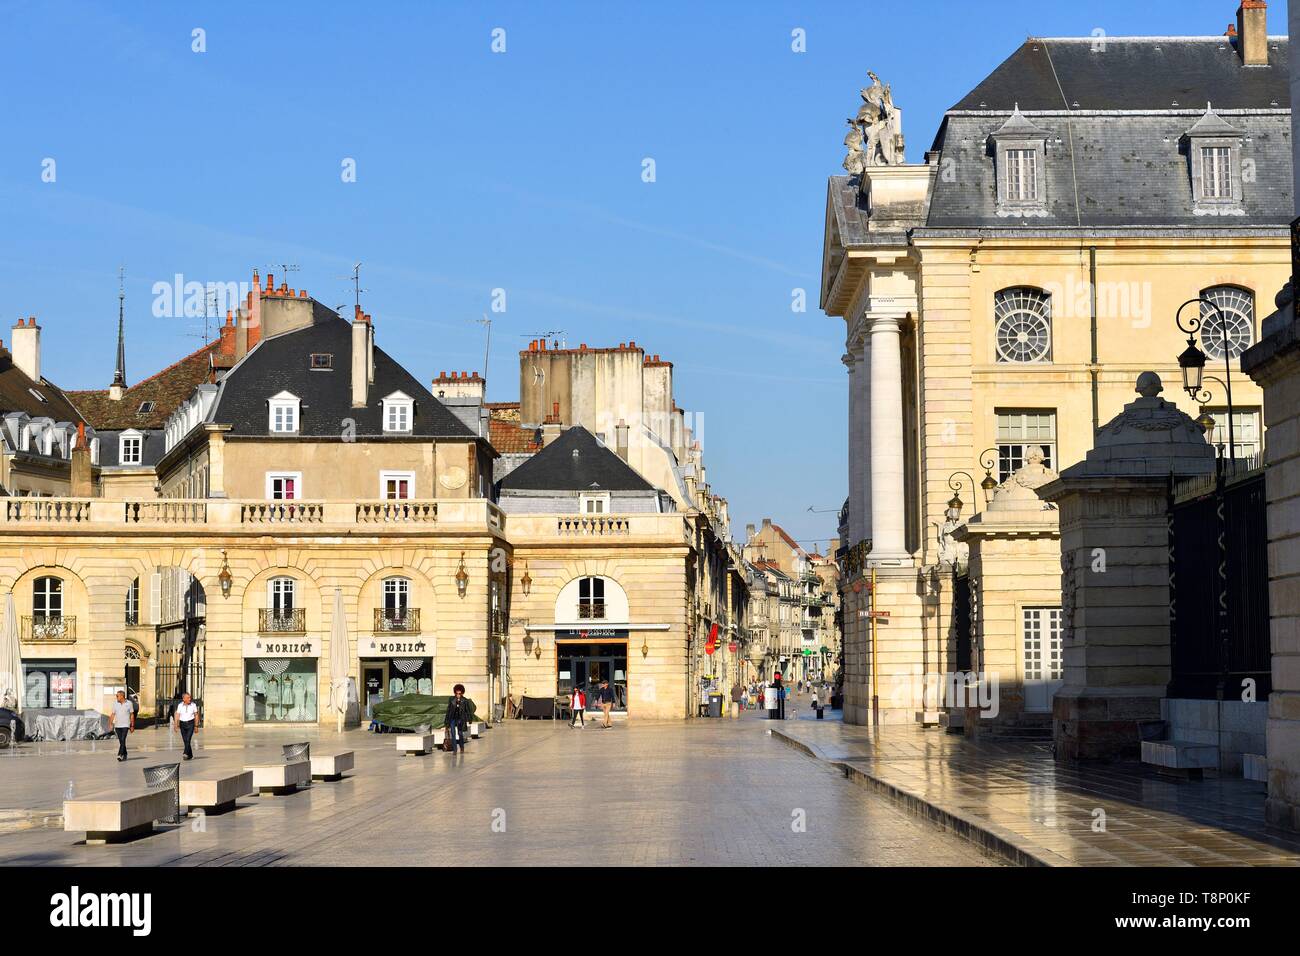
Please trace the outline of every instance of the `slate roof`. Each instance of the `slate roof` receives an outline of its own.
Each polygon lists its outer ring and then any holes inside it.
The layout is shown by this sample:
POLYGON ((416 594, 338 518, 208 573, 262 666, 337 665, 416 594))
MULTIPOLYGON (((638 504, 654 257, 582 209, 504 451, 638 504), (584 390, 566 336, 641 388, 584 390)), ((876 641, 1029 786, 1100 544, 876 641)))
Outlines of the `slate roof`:
POLYGON ((340 438, 346 419, 355 422, 355 437, 477 438, 476 434, 437 400, 430 391, 379 347, 374 346, 374 381, 369 385, 367 407, 354 409, 351 404, 351 323, 331 314, 313 325, 262 340, 223 379, 211 421, 232 426, 228 435, 269 437, 268 399, 284 390, 300 399, 299 431, 291 437, 340 438), (383 433, 383 398, 400 391, 415 401, 412 431, 398 436, 383 433), (334 355, 332 370, 312 370, 311 354, 322 353, 334 355))
POLYGON ((613 451, 599 442, 593 434, 581 426, 576 425, 561 432, 560 436, 508 474, 500 483, 501 491, 654 491, 653 487, 613 451))
POLYGON ((1243 184, 1242 215, 1208 216, 1195 214, 1189 164, 1183 137, 1200 116, 1151 114, 1131 116, 1036 116, 1035 122, 1050 132, 1043 166, 1047 216, 1036 217, 998 216, 995 166, 986 146, 987 136, 1003 123, 1003 116, 949 116, 945 122, 939 164, 953 169, 953 175, 936 177, 926 228, 1092 227, 1174 226, 1206 228, 1283 227, 1293 218, 1289 115, 1230 115, 1230 122, 1244 133, 1240 159, 1254 161, 1255 181, 1243 184))
POLYGON ((13 363, 11 352, 0 346, 0 415, 12 412, 24 412, 33 418, 48 417, 57 423, 66 421, 75 424, 84 420, 62 390, 42 377, 41 382, 35 382, 13 363), (45 398, 44 403, 29 391, 34 388, 45 398))
POLYGON ((204 346, 170 366, 126 389, 121 400, 112 400, 107 389, 72 391, 67 395, 96 430, 161 429, 172 413, 190 397, 197 386, 211 380, 212 354, 221 347, 221 339, 204 346), (139 410, 146 400, 154 403, 152 410, 142 414, 139 410))
POLYGON ((1183 108, 1203 108, 1208 100, 1218 109, 1286 108, 1290 105, 1287 37, 1269 37, 1269 67, 1243 67, 1232 38, 1222 37, 1176 37, 1030 38, 954 106, 951 110, 996 110, 1010 113, 1017 102, 1023 112, 1065 109, 1106 110, 1171 109, 1175 101, 1183 108))
MULTIPOLYGON (((1105 38, 1104 48, 1091 39, 1030 38, 946 114, 934 139, 932 162, 938 167, 926 215, 912 226, 912 236, 966 234, 977 229, 1037 235, 1063 229, 1119 233, 1137 229, 1231 235, 1244 230, 1269 232, 1287 227, 1293 216, 1288 40, 1271 36, 1268 67, 1244 67, 1230 38, 1105 38), (1241 133, 1240 160, 1251 162, 1254 179, 1244 183, 1240 214, 1206 215, 1195 211, 1185 134, 1196 125, 1233 128, 1241 133), (1043 173, 1047 215, 998 215, 996 174, 989 137, 1013 119, 1017 106, 1021 114, 1011 126, 1032 124, 1047 133, 1043 173)), ((897 229, 872 231, 865 202, 857 193, 855 177, 835 176, 830 181, 830 215, 844 247, 907 242, 897 229)))

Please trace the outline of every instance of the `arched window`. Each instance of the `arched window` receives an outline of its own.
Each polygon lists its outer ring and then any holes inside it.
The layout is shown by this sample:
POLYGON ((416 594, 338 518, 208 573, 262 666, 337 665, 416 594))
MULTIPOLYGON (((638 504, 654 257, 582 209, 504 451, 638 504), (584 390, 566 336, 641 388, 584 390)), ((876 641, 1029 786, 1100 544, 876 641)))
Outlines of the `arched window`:
POLYGON ((1051 361, 1051 297, 1040 290, 1026 287, 1002 289, 994 294, 994 308, 996 355, 997 362, 1024 363, 1051 361))
POLYGON ((604 619, 606 615, 605 592, 605 582, 603 578, 597 577, 583 577, 579 581, 578 615, 580 619, 604 619))
POLYGON ((1255 327, 1253 294, 1250 290, 1226 285, 1202 289, 1200 311, 1202 323, 1199 334, 1201 347, 1208 358, 1222 360, 1225 354, 1224 337, 1226 330, 1229 358, 1236 359, 1253 344, 1255 327))
POLYGON ((57 621, 62 618, 63 606, 63 582, 59 577, 45 576, 36 579, 33 586, 33 618, 44 621, 57 621))

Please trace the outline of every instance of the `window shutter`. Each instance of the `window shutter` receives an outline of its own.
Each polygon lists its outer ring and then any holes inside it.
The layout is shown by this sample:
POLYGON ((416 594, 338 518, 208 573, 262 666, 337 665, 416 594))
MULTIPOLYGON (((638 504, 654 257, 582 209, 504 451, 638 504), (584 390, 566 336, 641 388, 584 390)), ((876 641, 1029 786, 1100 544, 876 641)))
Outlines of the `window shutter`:
POLYGON ((155 572, 151 575, 150 586, 150 623, 155 626, 161 624, 162 598, 162 573, 155 572))

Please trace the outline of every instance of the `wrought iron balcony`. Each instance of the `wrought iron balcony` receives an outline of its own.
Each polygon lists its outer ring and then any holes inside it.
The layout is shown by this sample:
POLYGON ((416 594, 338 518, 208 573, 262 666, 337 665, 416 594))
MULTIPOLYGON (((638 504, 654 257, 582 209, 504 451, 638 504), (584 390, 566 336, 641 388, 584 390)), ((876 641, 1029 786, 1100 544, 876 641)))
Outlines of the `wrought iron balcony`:
POLYGON ((399 608, 379 607, 374 609, 374 633, 412 633, 421 631, 420 618, 420 609, 411 607, 399 608))
POLYGON ((40 615, 27 615, 22 617, 22 641, 32 643, 49 643, 54 644, 75 642, 75 617, 58 614, 44 614, 40 615))
POLYGON ((259 609, 259 633, 305 633, 305 610, 301 608, 282 610, 271 608, 259 609))
POLYGON ((490 613, 490 623, 493 635, 501 636, 506 634, 508 629, 508 618, 505 612, 501 610, 492 610, 490 613))
POLYGON ((588 603, 580 603, 578 607, 578 617, 581 619, 604 619, 606 615, 606 607, 604 602, 590 602, 588 603))

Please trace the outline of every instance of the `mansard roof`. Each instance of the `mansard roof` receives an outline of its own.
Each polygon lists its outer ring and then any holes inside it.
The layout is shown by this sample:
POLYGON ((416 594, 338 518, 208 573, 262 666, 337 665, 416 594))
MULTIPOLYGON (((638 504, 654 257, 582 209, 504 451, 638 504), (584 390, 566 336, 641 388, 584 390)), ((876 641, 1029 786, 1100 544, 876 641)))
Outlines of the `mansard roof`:
POLYGON ((413 427, 400 438, 474 438, 478 437, 407 371, 376 344, 374 348, 374 380, 369 384, 365 408, 352 408, 351 395, 352 327, 348 322, 330 313, 310 326, 261 340, 224 378, 211 421, 231 425, 231 437, 268 435, 268 399, 286 389, 300 400, 299 429, 294 438, 339 438, 348 431, 358 438, 384 438, 383 399, 400 391, 414 400, 413 427), (312 354, 334 355, 331 369, 312 368, 312 354))

